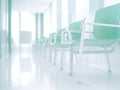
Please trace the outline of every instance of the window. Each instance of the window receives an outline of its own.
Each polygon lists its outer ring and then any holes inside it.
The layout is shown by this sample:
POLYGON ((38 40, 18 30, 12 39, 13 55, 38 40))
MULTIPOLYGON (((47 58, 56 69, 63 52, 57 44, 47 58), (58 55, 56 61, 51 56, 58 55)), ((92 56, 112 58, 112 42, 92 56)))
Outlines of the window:
POLYGON ((68 27, 68 0, 61 0, 61 17, 62 21, 61 19, 62 23, 62 28, 66 27, 67 25, 68 27))
POLYGON ((50 23, 52 23, 50 18, 51 18, 50 8, 48 8, 46 12, 44 14, 44 36, 46 37, 50 36, 48 35, 52 32, 51 29, 52 31, 51 26, 52 24, 50 23))
POLYGON ((50 33, 58 31, 57 30, 57 8, 56 4, 57 6, 57 1, 55 0, 52 4, 47 10, 44 14, 44 36, 47 37, 48 37, 50 33))
POLYGON ((105 6, 108 6, 114 4, 120 3, 120 0, 105 0, 105 6))
POLYGON ((79 20, 87 16, 89 12, 89 0, 76 0, 75 5, 76 6, 75 9, 75 19, 78 20, 79 20))
POLYGON ((52 31, 55 32, 57 31, 57 0, 55 0, 52 5, 52 31))
POLYGON ((14 40, 14 42, 17 46, 19 43, 19 37, 20 39, 19 34, 20 34, 19 31, 31 31, 32 33, 32 40, 35 40, 35 15, 31 13, 27 12, 13 12, 12 15, 12 37, 14 40))

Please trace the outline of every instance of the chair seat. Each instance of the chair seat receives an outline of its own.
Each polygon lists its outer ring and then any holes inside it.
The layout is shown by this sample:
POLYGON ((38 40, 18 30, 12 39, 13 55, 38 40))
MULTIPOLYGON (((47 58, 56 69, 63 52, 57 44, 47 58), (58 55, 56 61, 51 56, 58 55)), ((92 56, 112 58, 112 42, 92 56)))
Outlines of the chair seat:
POLYGON ((94 46, 98 47, 96 46, 101 47, 105 47, 113 45, 116 41, 117 43, 117 40, 116 39, 110 40, 112 39, 105 39, 107 40, 103 39, 105 40, 93 39, 86 39, 84 40, 84 44, 85 46, 89 46, 93 47, 91 46, 96 47, 94 46))
POLYGON ((56 45, 58 47, 63 48, 67 48, 71 47, 71 46, 76 44, 77 41, 71 41, 67 42, 62 42, 56 45))
MULTIPOLYGON (((116 39, 110 40, 111 39, 107 40, 109 39, 104 40, 92 39, 85 39, 84 42, 84 46, 98 47, 108 47, 112 45, 116 42, 118 41, 116 39)), ((70 41, 72 42, 59 43, 58 46, 61 47, 66 47, 75 46, 79 46, 80 42, 81 41, 70 41)))

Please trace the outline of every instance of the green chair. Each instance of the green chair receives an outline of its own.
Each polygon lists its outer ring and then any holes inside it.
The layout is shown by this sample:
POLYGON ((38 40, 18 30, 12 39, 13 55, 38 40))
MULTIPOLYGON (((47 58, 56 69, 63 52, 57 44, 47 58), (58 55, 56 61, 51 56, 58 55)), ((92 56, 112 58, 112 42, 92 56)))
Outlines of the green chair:
POLYGON ((83 24, 84 24, 85 18, 83 19, 82 20, 71 23, 68 27, 68 30, 62 32, 61 42, 57 45, 57 48, 61 48, 61 64, 60 68, 62 71, 63 67, 63 62, 64 62, 63 58, 65 54, 64 53, 64 52, 69 51, 70 51, 70 56, 69 54, 70 58, 70 62, 69 66, 70 64, 69 68, 70 72, 69 70, 70 74, 71 75, 73 71, 73 56, 74 52, 72 51, 72 47, 76 46, 80 46, 76 44, 76 43, 80 41, 81 32, 83 24))
POLYGON ((46 46, 48 43, 48 39, 46 37, 42 37, 41 39, 40 37, 39 44, 41 46, 46 46))
POLYGON ((56 59, 56 48, 55 48, 61 42, 61 32, 65 30, 65 28, 64 29, 61 29, 56 32, 52 33, 49 35, 49 40, 48 40, 48 47, 50 47, 48 48, 48 58, 50 62, 52 62, 52 59, 54 57, 54 63, 55 63, 55 59, 56 59), (52 55, 52 53, 55 53, 52 55), (54 56, 53 56, 54 55, 54 56))
POLYGON ((85 24, 82 31, 80 43, 80 47, 78 52, 80 53, 80 57, 82 57, 82 54, 96 54, 105 53, 106 57, 107 66, 108 68, 108 72, 111 72, 111 68, 110 63, 109 56, 108 54, 113 51, 115 47, 118 43, 120 38, 120 11, 119 13, 120 4, 115 4, 117 5, 114 5, 100 9, 101 10, 96 11, 94 22, 93 24, 89 23, 85 23, 85 24), (93 25, 93 32, 89 33, 93 35, 93 38, 89 38, 87 39, 85 38, 86 32, 87 28, 86 30, 87 25, 93 25), (98 49, 92 49, 94 48, 100 48, 98 49), (86 47, 89 49, 84 49, 86 47))
MULTIPOLYGON (((54 62, 53 62, 55 66, 56 64, 57 56, 57 52, 60 51, 59 43, 60 44, 62 40, 62 31, 63 33, 66 29, 67 28, 62 28, 64 29, 61 29, 56 32, 56 37, 55 35, 56 39, 56 43, 53 47, 54 55, 54 60, 53 58, 54 62)), ((61 54, 62 54, 62 53, 61 52, 61 54)))
POLYGON ((48 41, 47 37, 42 37, 39 39, 34 41, 34 42, 33 46, 38 47, 35 49, 39 50, 40 55, 44 57, 45 57, 47 51, 47 47, 48 41))
POLYGON ((48 42, 50 46, 54 45, 56 42, 55 37, 56 33, 51 33, 49 36, 48 42))
POLYGON ((52 61, 52 57, 54 57, 54 61, 53 59, 54 63, 54 66, 56 64, 56 60, 57 52, 58 49, 56 49, 57 45, 61 42, 61 33, 67 29, 65 28, 59 30, 55 33, 51 33, 49 36, 49 57, 50 61, 49 59, 50 63, 52 61), (54 53, 53 55, 51 54, 54 53))
POLYGON ((52 62, 52 55, 53 47, 56 43, 56 33, 52 33, 49 35, 48 42, 48 51, 47 55, 49 63, 50 62, 52 62))

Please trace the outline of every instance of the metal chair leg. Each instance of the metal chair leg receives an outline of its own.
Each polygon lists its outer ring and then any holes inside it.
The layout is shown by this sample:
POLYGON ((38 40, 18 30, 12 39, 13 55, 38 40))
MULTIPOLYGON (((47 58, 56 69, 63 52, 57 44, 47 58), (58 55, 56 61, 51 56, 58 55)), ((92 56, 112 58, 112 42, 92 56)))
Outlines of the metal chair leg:
POLYGON ((54 65, 56 65, 57 53, 57 49, 54 49, 54 65))
POLYGON ((70 47, 70 68, 69 66, 70 70, 69 74, 72 75, 73 75, 73 49, 74 48, 70 47))
POLYGON ((107 52, 107 49, 105 47, 106 53, 106 61, 108 69, 108 72, 111 72, 111 68, 109 56, 107 52))
POLYGON ((77 64, 78 63, 78 59, 79 60, 77 56, 77 54, 75 54, 75 59, 77 64))
POLYGON ((63 63, 64 55, 64 51, 62 49, 61 54, 61 63, 60 70, 63 70, 63 63))
POLYGON ((50 47, 49 52, 49 58, 48 56, 49 62, 52 62, 52 49, 50 47))
POLYGON ((108 53, 106 53, 106 61, 108 69, 108 72, 111 72, 111 67, 109 57, 108 53))

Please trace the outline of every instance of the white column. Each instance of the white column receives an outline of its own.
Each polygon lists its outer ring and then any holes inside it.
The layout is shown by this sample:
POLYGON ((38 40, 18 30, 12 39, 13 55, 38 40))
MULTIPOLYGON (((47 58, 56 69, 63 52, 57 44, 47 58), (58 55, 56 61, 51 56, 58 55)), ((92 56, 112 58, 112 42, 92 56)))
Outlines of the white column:
POLYGON ((61 29, 61 0, 57 0, 57 30, 61 29))
POLYGON ((35 23, 36 27, 35 36, 36 40, 38 40, 38 13, 36 13, 35 16, 35 23))
POLYGON ((44 37, 44 14, 40 14, 40 38, 43 37, 44 37))
POLYGON ((2 27, 2 0, 0 0, 0 59, 1 57, 2 50, 1 45, 2 41, 1 37, 2 27))
POLYGON ((68 24, 72 23, 74 21, 75 17, 75 0, 68 0, 68 24))
POLYGON ((8 50, 10 54, 12 50, 11 43, 11 22, 12 24, 11 20, 12 10, 12 0, 8 0, 8 4, 7 2, 8 6, 8 50))

